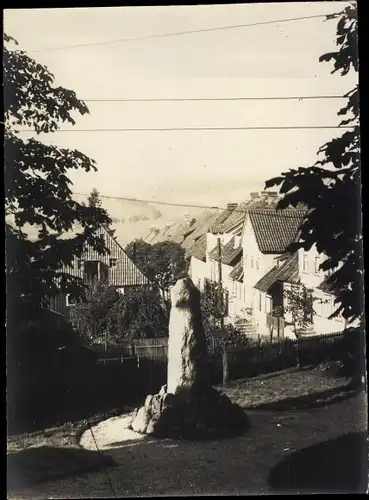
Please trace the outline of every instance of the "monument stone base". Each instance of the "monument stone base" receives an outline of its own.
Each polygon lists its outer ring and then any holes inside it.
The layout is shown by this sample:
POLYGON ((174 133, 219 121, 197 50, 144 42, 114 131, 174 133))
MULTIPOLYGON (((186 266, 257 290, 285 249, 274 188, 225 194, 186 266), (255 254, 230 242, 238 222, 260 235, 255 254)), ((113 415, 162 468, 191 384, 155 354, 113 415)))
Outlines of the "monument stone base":
POLYGON ((134 431, 160 438, 185 439, 218 439, 243 435, 249 427, 249 421, 243 409, 237 405, 233 404, 227 396, 210 387, 207 391, 196 394, 192 391, 184 391, 177 394, 168 393, 166 384, 158 394, 147 396, 144 406, 135 410, 129 427, 134 431))

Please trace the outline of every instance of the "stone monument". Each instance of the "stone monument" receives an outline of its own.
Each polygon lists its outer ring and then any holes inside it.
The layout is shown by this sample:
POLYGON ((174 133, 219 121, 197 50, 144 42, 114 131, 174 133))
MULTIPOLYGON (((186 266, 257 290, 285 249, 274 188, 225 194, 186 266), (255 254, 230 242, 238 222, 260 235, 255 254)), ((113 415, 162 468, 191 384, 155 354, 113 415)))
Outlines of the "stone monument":
POLYGON ((147 395, 145 403, 142 407, 135 410, 131 419, 130 428, 134 431, 159 437, 180 438, 186 439, 218 438, 241 434, 245 432, 248 426, 247 416, 241 408, 230 401, 228 397, 212 388, 207 357, 206 339, 202 322, 200 304, 200 293, 193 283, 191 279, 187 277, 178 281, 171 291, 171 307, 169 327, 167 384, 162 387, 157 395, 147 395))

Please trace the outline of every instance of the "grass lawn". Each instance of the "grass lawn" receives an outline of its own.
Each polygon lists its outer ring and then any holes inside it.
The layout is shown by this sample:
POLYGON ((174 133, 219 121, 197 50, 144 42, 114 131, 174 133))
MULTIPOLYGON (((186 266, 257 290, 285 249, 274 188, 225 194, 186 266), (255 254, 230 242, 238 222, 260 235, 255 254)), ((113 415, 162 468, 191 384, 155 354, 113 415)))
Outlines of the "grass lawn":
POLYGON ((8 498, 62 498, 111 497, 112 493, 103 466, 107 468, 116 496, 216 494, 239 494, 308 491, 340 490, 353 491, 366 488, 364 456, 368 455, 364 447, 366 428, 366 406, 364 393, 356 394, 342 393, 343 379, 339 383, 319 370, 303 370, 230 383, 226 392, 245 406, 255 406, 247 411, 252 425, 246 436, 220 441, 194 442, 142 439, 117 443, 104 452, 104 461, 97 453, 79 448, 75 438, 82 424, 11 438, 8 443, 13 477, 9 484, 8 498), (271 411, 258 410, 256 400, 259 404, 270 405, 284 402, 284 406, 271 411), (315 391, 315 397, 299 406, 299 402, 315 391), (50 480, 39 483, 47 471, 50 480), (326 406, 318 399, 333 401, 326 406), (342 396, 334 402, 331 395, 342 396), (64 473, 65 478, 58 479, 64 473))

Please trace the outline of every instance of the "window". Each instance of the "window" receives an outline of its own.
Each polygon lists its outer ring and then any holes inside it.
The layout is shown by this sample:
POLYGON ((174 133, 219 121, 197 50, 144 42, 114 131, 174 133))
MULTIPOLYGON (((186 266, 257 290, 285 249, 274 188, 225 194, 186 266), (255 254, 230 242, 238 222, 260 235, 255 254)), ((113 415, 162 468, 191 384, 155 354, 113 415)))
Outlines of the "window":
POLYGON ((109 267, 111 268, 115 268, 117 265, 117 259, 115 258, 110 258, 109 261, 109 267))
POLYGON ((79 271, 85 272, 84 271, 84 261, 80 259, 78 259, 78 264, 77 262, 78 270, 79 271))
POLYGON ((258 257, 256 260, 256 269, 259 270, 260 268, 260 260, 258 257))
POLYGON ((320 261, 319 257, 315 257, 314 266, 315 264, 315 274, 318 274, 319 272, 320 261))
POLYGON ((67 294, 66 297, 66 305, 67 307, 74 306, 77 302, 78 301, 74 298, 72 298, 70 294, 67 294))
POLYGON ((309 255, 305 254, 303 256, 303 272, 307 273, 308 271, 308 256, 309 255))
POLYGON ((248 256, 246 253, 244 260, 244 267, 247 268, 248 266, 248 256))
POLYGON ((259 292, 259 296, 258 298, 259 300, 258 303, 259 301, 258 308, 260 312, 262 309, 262 295, 260 291, 259 292))
POLYGON ((250 257, 250 265, 251 269, 254 269, 254 258, 252 257, 250 257))

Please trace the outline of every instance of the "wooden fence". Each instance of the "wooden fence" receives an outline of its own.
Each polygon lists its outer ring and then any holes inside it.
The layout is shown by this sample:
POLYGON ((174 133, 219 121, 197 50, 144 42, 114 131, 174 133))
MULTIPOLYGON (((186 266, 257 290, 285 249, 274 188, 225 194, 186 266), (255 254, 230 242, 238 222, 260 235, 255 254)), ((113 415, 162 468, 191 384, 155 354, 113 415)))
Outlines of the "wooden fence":
MULTIPOLYGON (((344 349, 342 341, 343 337, 342 333, 335 333, 331 334, 304 338, 298 340, 292 340, 286 339, 279 342, 251 341, 244 347, 227 349, 229 372, 229 380, 233 379, 256 376, 263 373, 277 371, 296 366, 316 365, 325 361, 342 359, 344 355, 344 349)), ((99 362, 103 364, 119 364, 127 368, 127 363, 135 364, 143 378, 149 384, 151 389, 165 382, 167 361, 167 339, 152 339, 136 340, 131 344, 122 346, 114 352, 109 352, 106 357, 100 358, 99 362)), ((210 345, 208 349, 208 361, 213 383, 219 383, 222 378, 222 354, 220 348, 215 348, 210 345)))
MULTIPOLYGON (((41 362, 29 365, 38 373, 29 373, 19 388, 13 386, 11 393, 15 396, 20 395, 20 401, 8 401, 12 409, 12 421, 16 418, 27 418, 31 421, 41 419, 42 415, 50 417, 53 413, 58 421, 63 417, 66 421, 118 407, 124 404, 131 404, 151 393, 156 393, 167 380, 167 339, 136 340, 132 345, 123 345, 108 351, 106 357, 102 347, 98 363, 92 360, 84 361, 79 353, 73 363, 60 353, 60 359, 52 359, 45 367, 41 362)), ((315 365, 326 361, 342 359, 347 351, 342 334, 329 335, 304 338, 298 341, 285 340, 281 342, 251 342, 245 347, 228 349, 229 381, 277 371, 295 366, 297 362, 297 348, 299 353, 300 366, 315 365)), ((208 349, 209 373, 213 384, 222 383, 222 356, 219 349, 208 349)))
MULTIPOLYGON (((274 356, 282 356, 298 350, 304 354, 309 352, 313 356, 318 352, 325 350, 343 338, 343 332, 337 332, 332 334, 303 337, 298 340, 284 339, 282 340, 274 339, 270 343, 263 338, 257 339, 251 339, 243 346, 238 348, 232 347, 227 349, 229 354, 237 352, 253 353, 261 359, 268 352, 273 353, 274 356)), ((131 358, 131 357, 163 360, 167 359, 168 351, 168 338, 157 338, 153 339, 137 339, 128 344, 123 344, 109 349, 105 356, 100 356, 109 359, 131 358)), ((221 353, 221 348, 214 345, 209 338, 208 345, 208 355, 217 355, 221 353)), ((103 348, 101 348, 101 354, 103 354, 103 348)))

